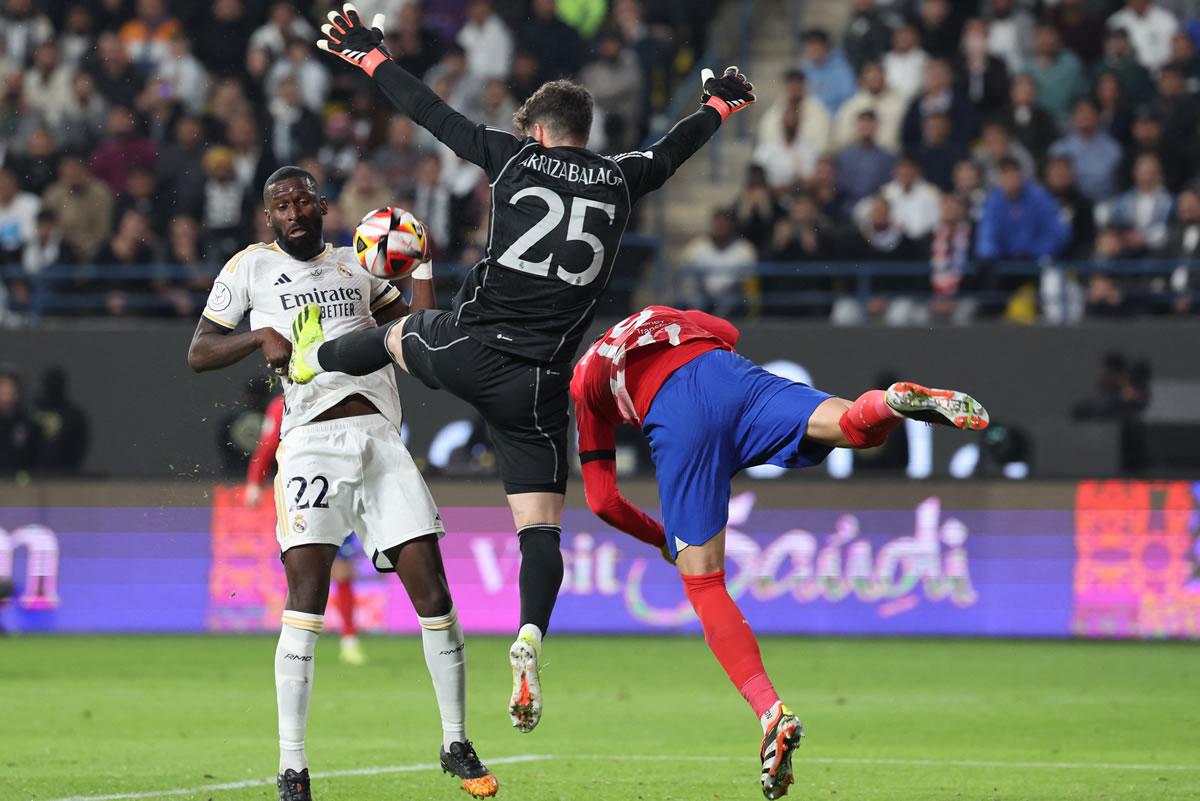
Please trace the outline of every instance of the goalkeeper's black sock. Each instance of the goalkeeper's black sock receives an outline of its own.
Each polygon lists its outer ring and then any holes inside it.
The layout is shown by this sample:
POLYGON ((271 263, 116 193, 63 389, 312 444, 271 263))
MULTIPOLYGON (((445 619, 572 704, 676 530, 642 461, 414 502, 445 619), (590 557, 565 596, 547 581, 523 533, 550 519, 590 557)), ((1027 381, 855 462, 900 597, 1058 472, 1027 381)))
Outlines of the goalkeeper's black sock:
POLYGON ((386 339, 394 323, 390 325, 366 329, 351 333, 323 343, 317 350, 317 361, 323 371, 338 372, 358 376, 368 375, 392 363, 392 358, 386 346, 386 339))
POLYGON ((518 533, 522 558, 519 574, 520 606, 520 625, 532 624, 537 627, 543 635, 547 632, 550 619, 563 579, 563 560, 560 548, 561 527, 553 525, 536 525, 523 527, 518 533))

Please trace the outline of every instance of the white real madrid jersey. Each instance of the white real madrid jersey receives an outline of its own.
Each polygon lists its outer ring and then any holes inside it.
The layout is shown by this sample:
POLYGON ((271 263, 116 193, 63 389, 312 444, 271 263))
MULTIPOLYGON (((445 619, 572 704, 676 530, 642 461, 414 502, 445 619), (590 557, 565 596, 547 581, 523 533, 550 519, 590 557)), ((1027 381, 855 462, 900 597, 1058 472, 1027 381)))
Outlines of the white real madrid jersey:
MULTIPOLYGON (((308 302, 321 305, 324 334, 329 339, 376 325, 372 313, 399 299, 400 293, 394 286, 367 273, 357 262, 350 247, 334 248, 329 244, 321 254, 307 261, 296 260, 274 244, 254 244, 229 259, 212 288, 202 316, 223 328, 233 330, 249 312, 251 329, 270 327, 289 338, 294 317, 308 302)), ((321 373, 307 386, 284 382, 285 411, 280 435, 311 420, 350 395, 359 394, 369 399, 392 424, 400 428, 402 415, 393 371, 390 366, 363 377, 336 373, 321 373)))

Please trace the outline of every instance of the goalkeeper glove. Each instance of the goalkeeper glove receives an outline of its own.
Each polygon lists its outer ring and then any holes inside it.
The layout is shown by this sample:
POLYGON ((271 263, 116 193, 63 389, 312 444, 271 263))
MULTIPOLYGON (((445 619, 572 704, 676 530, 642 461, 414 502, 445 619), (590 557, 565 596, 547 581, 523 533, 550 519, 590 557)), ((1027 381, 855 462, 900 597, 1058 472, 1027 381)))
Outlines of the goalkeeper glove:
POLYGON ((376 14, 370 28, 364 24, 355 6, 346 2, 341 12, 331 10, 328 15, 329 22, 321 26, 321 31, 328 38, 317 40, 317 47, 363 69, 370 77, 380 64, 391 59, 391 54, 382 43, 384 14, 376 14))
POLYGON ((753 85, 749 83, 745 75, 739 73, 737 66, 729 66, 718 79, 711 69, 704 68, 701 73, 702 87, 702 104, 712 107, 725 119, 730 115, 749 107, 757 99, 753 93, 753 85))

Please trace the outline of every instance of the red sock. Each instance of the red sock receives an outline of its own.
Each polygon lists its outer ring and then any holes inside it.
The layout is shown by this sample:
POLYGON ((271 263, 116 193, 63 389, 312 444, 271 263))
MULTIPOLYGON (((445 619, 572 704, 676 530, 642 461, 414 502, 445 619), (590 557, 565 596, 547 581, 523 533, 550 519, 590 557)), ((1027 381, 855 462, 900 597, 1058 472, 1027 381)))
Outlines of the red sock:
POLYGON ((349 580, 336 581, 336 591, 334 602, 340 613, 343 621, 342 636, 355 636, 357 632, 354 622, 354 612, 356 601, 353 582, 349 580))
POLYGON ((866 448, 877 447, 883 444, 892 430, 903 421, 886 403, 884 390, 872 390, 861 395, 843 415, 839 420, 839 427, 852 448, 866 448))
POLYGON ((758 716, 770 709, 779 699, 765 671, 757 641, 751 629, 726 589, 724 571, 702 575, 682 575, 686 594, 702 625, 708 645, 731 680, 758 716))

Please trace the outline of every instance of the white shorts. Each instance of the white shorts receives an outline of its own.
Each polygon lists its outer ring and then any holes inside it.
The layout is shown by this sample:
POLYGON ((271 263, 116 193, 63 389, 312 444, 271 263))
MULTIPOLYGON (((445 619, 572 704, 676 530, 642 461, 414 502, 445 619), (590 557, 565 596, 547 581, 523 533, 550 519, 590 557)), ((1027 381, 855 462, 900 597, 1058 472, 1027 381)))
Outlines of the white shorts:
POLYGON ((286 433, 277 451, 278 470, 275 482, 276 530, 281 552, 299 545, 320 544, 340 546, 352 531, 358 534, 364 550, 380 573, 394 569, 384 552, 407 541, 430 534, 444 536, 444 526, 426 483, 394 426, 380 414, 373 414, 300 425, 286 433))

